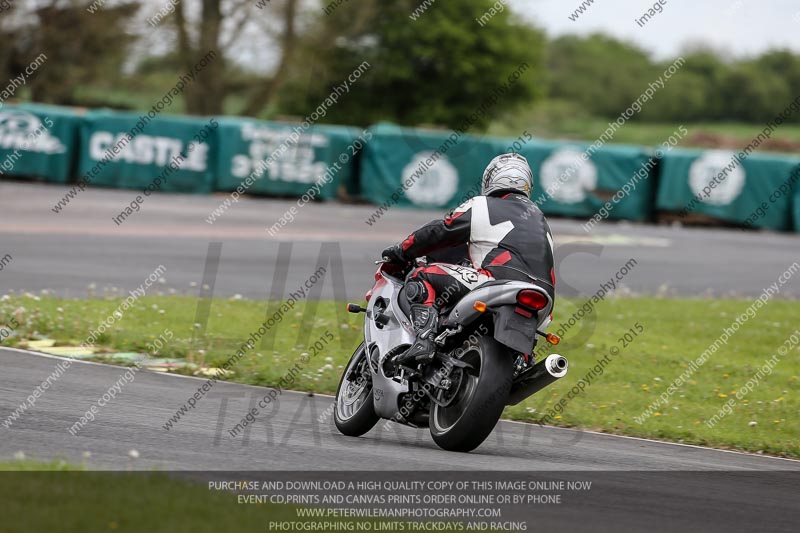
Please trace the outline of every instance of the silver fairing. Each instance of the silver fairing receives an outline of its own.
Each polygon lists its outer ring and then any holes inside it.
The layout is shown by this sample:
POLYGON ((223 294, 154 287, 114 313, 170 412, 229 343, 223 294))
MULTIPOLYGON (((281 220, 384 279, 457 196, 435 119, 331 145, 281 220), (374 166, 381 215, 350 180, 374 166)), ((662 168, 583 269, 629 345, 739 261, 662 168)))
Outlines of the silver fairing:
POLYGON ((539 313, 539 329, 544 329, 548 326, 554 303, 545 289, 531 282, 509 280, 499 284, 494 284, 484 287, 480 287, 472 291, 459 301, 448 316, 450 323, 468 325, 483 314, 474 309, 475 302, 480 301, 486 304, 488 308, 492 308, 507 305, 512 305, 516 303, 516 298, 519 291, 525 289, 532 289, 537 290, 547 295, 548 303, 539 313))
POLYGON ((383 367, 387 354, 394 348, 403 344, 411 345, 416 338, 409 319, 399 307, 397 303, 402 284, 390 277, 382 274, 387 283, 373 292, 367 307, 364 332, 368 355, 372 354, 374 350, 378 350, 378 361, 377 370, 370 364, 373 383, 373 398, 376 414, 384 418, 392 418, 399 414, 399 396, 409 391, 407 382, 401 383, 385 375, 383 367), (377 302, 389 302, 384 314, 390 316, 390 321, 382 328, 377 325, 373 319, 377 302))
MULTIPOLYGON (((383 418, 390 419, 399 415, 399 396, 409 391, 407 381, 400 382, 384 374, 383 367, 388 353, 397 346, 414 344, 415 336, 410 320, 399 307, 398 301, 402 283, 381 273, 386 283, 374 291, 367 306, 364 330, 367 352, 371 356, 377 350, 377 370, 373 364, 369 364, 373 382, 373 398, 376 414, 383 418), (376 307, 379 303, 388 304, 383 313, 391 319, 385 326, 379 327, 374 320, 376 307)), ((508 281, 503 283, 475 289, 458 302, 449 315, 449 321, 453 324, 468 325, 482 315, 472 307, 476 301, 483 301, 489 308, 515 304, 518 291, 525 289, 535 289, 547 294, 544 289, 530 282, 508 281)), ((549 324, 553 303, 548 294, 548 304, 539 314, 539 326, 542 330, 549 324)))

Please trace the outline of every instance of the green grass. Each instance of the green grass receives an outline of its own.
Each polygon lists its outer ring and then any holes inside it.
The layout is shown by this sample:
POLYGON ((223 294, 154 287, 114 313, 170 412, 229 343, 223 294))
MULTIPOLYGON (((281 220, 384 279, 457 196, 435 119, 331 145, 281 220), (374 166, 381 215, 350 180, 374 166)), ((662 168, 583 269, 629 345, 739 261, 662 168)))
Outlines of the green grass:
MULTIPOLYGON (((162 99, 167 91, 176 84, 183 71, 177 71, 168 73, 150 73, 146 75, 137 75, 126 78, 123 82, 114 82, 104 85, 81 86, 76 89, 75 96, 89 107, 117 107, 131 110, 131 112, 143 113, 149 111, 158 101, 162 99)), ((225 97, 222 114, 233 116, 238 115, 246 104, 246 98, 237 91, 225 97)), ((187 114, 185 98, 177 97, 162 113, 166 115, 183 115, 187 114)), ((262 115, 273 110, 267 109, 262 115)))
MULTIPOLYGON (((2 513, 0 532, 74 531, 83 533, 101 531, 138 532, 206 532, 211 533, 241 531, 254 532, 271 531, 270 522, 283 522, 284 527, 291 527, 290 522, 304 524, 311 531, 323 531, 324 524, 332 524, 335 531, 408 531, 404 521, 368 518, 318 517, 300 516, 297 510, 307 506, 289 504, 240 502, 236 492, 209 487, 206 480, 195 478, 179 479, 173 474, 154 472, 87 472, 83 466, 69 465, 63 462, 42 463, 26 460, 14 461, 0 461, 0 498, 2 513)), ((215 477, 214 481, 269 481, 270 476, 246 476, 240 477, 215 477)), ((266 491, 249 491, 243 494, 270 494, 266 491)))
MULTIPOLYGON (((712 429, 705 425, 799 327, 796 318, 800 311, 800 301, 774 300, 761 309, 673 395, 669 404, 640 424, 634 420, 723 332, 752 302, 745 300, 634 298, 624 299, 608 298, 566 334, 557 351, 571 359, 569 376, 519 405, 507 409, 506 416, 517 420, 540 421, 611 348, 620 349, 601 375, 580 394, 568 402, 554 424, 643 437, 800 457, 800 421, 797 417, 800 362, 798 346, 793 347, 767 377, 712 429), (619 338, 638 321, 644 330, 625 348, 619 338)), ((274 345, 257 345, 239 362, 229 380, 256 385, 274 386, 305 352, 312 356, 291 388, 322 393, 334 393, 344 364, 360 340, 361 316, 344 314, 342 303, 320 302, 317 311, 300 303, 275 329, 274 345), (321 351, 310 347, 328 332, 334 337, 330 342, 320 341, 321 351), (304 311, 311 316, 303 323, 304 311)), ((141 298, 97 343, 107 349, 122 351, 147 351, 146 344, 169 328, 175 336, 157 356, 184 358, 194 363, 216 365, 227 359, 264 320, 266 303, 242 300, 214 300, 205 340, 192 339, 196 299, 173 296, 141 298)), ((0 324, 14 316, 20 323, 15 335, 3 342, 17 344, 25 338, 48 336, 63 344, 77 344, 120 304, 117 300, 68 300, 15 297, 0 302, 0 324)), ((583 301, 558 300, 554 323, 567 320, 583 301)))
MULTIPOLYGON (((529 109, 501 117, 490 124, 487 135, 517 138, 525 129, 534 137, 553 139, 570 139, 590 143, 600 138, 613 119, 589 116, 573 104, 567 102, 549 101, 529 109)), ((693 147, 709 148, 713 146, 715 137, 729 148, 747 146, 763 129, 765 124, 755 124, 731 122, 686 122, 664 123, 642 122, 635 119, 627 122, 615 132, 611 143, 641 145, 654 147, 660 145, 677 132, 681 125, 689 132, 677 145, 684 148, 693 147)), ((784 123, 773 134, 771 147, 762 146, 761 149, 786 152, 797 152, 795 144, 800 143, 800 124, 788 124, 784 123)))
MULTIPOLYGON (((308 521, 296 516, 295 506, 271 504, 239 504, 235 493, 211 490, 203 484, 178 480, 161 473, 81 472, 51 471, 66 469, 47 464, 14 461, 0 463, 0 501, 2 501, 3 516, 0 532, 55 531, 93 532, 98 531, 141 532, 174 532, 267 531, 269 521, 308 521)), ((343 521, 333 517, 330 521, 343 521)))
POLYGON ((0 461, 0 472, 36 472, 45 471, 49 472, 60 471, 79 471, 83 470, 83 466, 78 466, 72 465, 61 460, 44 463, 25 459, 10 461, 0 461))
MULTIPOLYGON (((763 129, 764 125, 736 123, 643 123, 629 122, 615 133, 613 143, 653 146, 657 146, 676 133, 682 124, 688 131, 688 135, 678 146, 686 148, 694 146, 706 147, 691 141, 699 134, 712 134, 734 139, 743 147, 750 143, 763 129)), ((608 127, 609 120, 597 118, 567 121, 550 128, 528 128, 532 135, 550 138, 562 138, 577 139, 592 143, 599 138, 608 127)), ((774 138, 800 143, 800 125, 784 125, 775 133, 774 138)))

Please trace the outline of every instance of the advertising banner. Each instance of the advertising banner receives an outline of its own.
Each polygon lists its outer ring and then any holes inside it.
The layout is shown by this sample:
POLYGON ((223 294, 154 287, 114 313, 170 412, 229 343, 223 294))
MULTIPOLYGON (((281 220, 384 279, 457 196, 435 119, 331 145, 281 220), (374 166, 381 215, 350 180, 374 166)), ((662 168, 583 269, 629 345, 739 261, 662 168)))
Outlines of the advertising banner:
POLYGON ((28 104, 17 106, 0 106, 0 180, 4 175, 27 178, 42 178, 48 182, 66 183, 72 174, 77 152, 78 137, 83 118, 79 111, 64 107, 28 104))

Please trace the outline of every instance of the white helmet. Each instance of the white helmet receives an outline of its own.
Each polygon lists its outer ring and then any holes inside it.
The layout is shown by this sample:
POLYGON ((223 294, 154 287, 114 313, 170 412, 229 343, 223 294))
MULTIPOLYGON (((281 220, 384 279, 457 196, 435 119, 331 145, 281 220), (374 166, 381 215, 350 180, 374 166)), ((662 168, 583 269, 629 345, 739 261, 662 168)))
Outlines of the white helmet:
POLYGON ((482 180, 482 195, 488 195, 494 192, 505 190, 515 190, 530 197, 533 185, 532 171, 525 157, 515 153, 507 153, 495 157, 489 164, 484 172, 482 180))

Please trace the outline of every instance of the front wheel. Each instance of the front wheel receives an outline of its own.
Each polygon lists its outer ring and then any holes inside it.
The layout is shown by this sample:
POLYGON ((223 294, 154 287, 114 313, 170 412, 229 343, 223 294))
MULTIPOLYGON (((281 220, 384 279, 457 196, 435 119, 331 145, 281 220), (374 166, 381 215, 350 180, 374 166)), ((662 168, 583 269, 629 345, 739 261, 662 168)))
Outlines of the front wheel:
POLYGON ((436 396, 436 402, 432 401, 430 411, 430 432, 434 441, 443 449, 451 451, 468 452, 479 446, 489 435, 497 423, 506 404, 511 385, 513 370, 511 358, 505 349, 491 337, 481 337, 466 344, 453 355, 471 366, 471 368, 454 367, 448 378, 452 386, 447 391, 439 390, 436 396))
POLYGON ((335 400, 334 417, 336 427, 343 434, 349 436, 360 436, 372 429, 380 418, 375 412, 372 394, 372 383, 365 343, 362 342, 355 351, 343 374, 338 387, 335 400))

